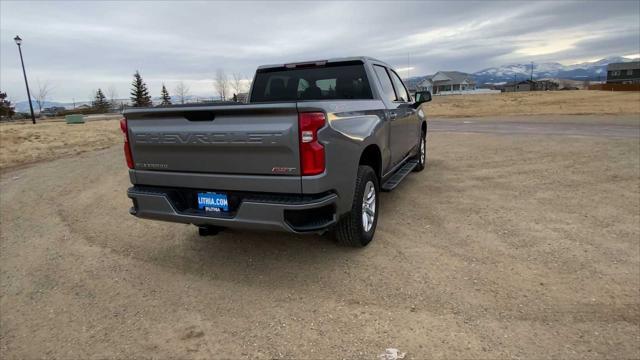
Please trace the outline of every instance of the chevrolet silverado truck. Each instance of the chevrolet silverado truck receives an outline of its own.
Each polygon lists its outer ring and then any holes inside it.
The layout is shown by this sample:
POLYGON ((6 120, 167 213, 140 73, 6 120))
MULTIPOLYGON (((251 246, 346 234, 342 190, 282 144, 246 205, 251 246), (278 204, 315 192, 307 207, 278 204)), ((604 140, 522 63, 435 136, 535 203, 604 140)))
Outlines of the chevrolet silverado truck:
POLYGON ((421 104, 432 99, 430 92, 418 92, 413 100, 397 73, 387 63, 368 57, 354 57, 307 62, 261 66, 257 69, 247 103, 228 103, 127 109, 120 124, 125 139, 124 151, 132 187, 127 190, 133 204, 129 213, 141 218, 198 225, 200 235, 212 235, 225 228, 243 228, 261 230, 278 230, 296 233, 317 233, 332 232, 340 244, 358 247, 366 246, 374 236, 379 214, 379 191, 392 191, 411 171, 421 171, 425 168, 427 124, 421 104))

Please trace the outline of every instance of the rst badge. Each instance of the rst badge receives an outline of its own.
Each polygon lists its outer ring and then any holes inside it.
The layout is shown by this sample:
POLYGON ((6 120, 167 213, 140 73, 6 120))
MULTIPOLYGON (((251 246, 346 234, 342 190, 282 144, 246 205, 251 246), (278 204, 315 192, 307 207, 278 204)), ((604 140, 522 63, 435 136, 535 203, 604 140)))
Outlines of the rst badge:
POLYGON ((295 172, 296 168, 294 167, 273 167, 272 169, 272 173, 277 174, 290 174, 294 172, 295 172))

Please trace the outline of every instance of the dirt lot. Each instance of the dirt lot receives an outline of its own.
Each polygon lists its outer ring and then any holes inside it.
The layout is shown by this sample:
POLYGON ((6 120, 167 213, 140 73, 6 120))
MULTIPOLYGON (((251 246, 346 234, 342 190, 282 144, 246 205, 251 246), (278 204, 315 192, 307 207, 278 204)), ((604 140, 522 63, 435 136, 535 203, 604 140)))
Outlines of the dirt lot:
POLYGON ((128 215, 127 176, 120 146, 3 173, 1 178, 0 295, 0 358, 102 358, 106 357, 207 358, 374 358, 388 347, 397 347, 411 358, 640 358, 640 312, 640 149, 638 138, 435 132, 429 134, 429 166, 424 172, 412 175, 394 192, 382 195, 380 221, 375 241, 362 251, 337 247, 328 238, 270 233, 228 232, 214 238, 200 238, 192 226, 138 220, 128 215))
POLYGON ((431 116, 458 117, 501 116, 526 115, 562 115, 585 114, 608 115, 640 114, 640 92, 575 91, 555 91, 551 92, 529 92, 486 94, 470 95, 434 96, 433 101, 427 105, 428 112, 431 116))

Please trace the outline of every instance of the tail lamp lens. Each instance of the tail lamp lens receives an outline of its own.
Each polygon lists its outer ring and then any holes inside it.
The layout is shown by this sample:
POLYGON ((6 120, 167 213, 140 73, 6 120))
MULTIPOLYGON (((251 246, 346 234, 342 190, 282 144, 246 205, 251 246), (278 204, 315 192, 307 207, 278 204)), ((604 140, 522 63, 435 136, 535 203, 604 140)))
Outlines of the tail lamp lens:
POLYGON ((120 128, 123 134, 124 138, 124 152, 126 160, 127 165, 129 169, 133 169, 134 165, 131 152, 129 140, 128 131, 127 121, 126 118, 124 118, 120 120, 120 128))
POLYGON ((300 151, 301 167, 301 171, 302 175, 314 175, 321 174, 325 169, 325 155, 324 146, 318 140, 317 131, 325 126, 326 121, 324 113, 320 112, 307 112, 299 114, 300 151))

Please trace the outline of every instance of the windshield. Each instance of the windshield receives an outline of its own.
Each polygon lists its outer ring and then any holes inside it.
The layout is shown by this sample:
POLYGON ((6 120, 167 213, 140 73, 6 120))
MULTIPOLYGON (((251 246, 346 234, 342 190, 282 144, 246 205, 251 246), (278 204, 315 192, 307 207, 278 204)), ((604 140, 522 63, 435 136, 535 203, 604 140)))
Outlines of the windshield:
POLYGON ((258 71, 252 91, 250 103, 263 102, 309 100, 356 99, 373 99, 363 63, 352 63, 342 63, 330 64, 324 67, 318 67, 295 69, 287 69, 281 68, 258 71))

